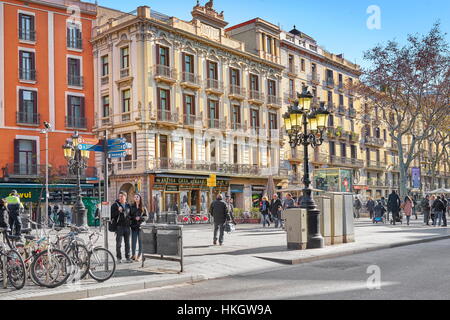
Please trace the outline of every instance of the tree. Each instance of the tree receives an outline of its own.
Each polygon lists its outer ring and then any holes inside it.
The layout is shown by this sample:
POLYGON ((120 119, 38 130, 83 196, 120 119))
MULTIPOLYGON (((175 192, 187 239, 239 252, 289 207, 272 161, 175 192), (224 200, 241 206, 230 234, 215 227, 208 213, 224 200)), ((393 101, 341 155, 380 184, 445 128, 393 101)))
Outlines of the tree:
POLYGON ((368 112, 373 113, 382 113, 375 115, 386 127, 392 140, 397 146, 399 158, 400 184, 400 194, 403 198, 407 193, 407 185, 408 171, 412 162, 418 155, 422 142, 430 138, 438 128, 444 128, 443 123, 448 122, 450 107, 450 63, 449 46, 445 39, 445 35, 440 31, 440 24, 436 23, 426 36, 409 35, 406 44, 402 47, 395 41, 390 41, 385 45, 378 45, 364 53, 364 59, 370 62, 371 66, 363 70, 363 74, 359 82, 349 86, 366 101, 368 112), (406 143, 408 137, 411 143, 406 143))

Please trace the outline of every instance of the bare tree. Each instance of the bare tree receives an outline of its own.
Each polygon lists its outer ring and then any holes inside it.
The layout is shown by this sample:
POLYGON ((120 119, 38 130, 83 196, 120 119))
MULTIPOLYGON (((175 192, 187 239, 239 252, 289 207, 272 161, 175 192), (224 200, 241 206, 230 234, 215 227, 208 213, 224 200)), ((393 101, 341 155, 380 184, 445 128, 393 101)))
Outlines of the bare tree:
POLYGON ((423 141, 431 137, 437 128, 443 128, 442 122, 448 122, 450 107, 450 63, 449 46, 445 39, 445 35, 440 31, 440 24, 436 23, 426 36, 409 35, 406 44, 402 48, 396 41, 390 41, 385 45, 378 45, 365 53, 363 58, 371 63, 371 67, 364 70, 360 81, 349 88, 356 91, 366 102, 369 113, 380 112, 377 116, 386 127, 392 140, 397 146, 399 158, 400 182, 400 194, 403 198, 407 193, 407 185, 408 171, 412 162, 418 155, 420 146, 423 141), (406 142, 408 136, 411 143, 406 142))

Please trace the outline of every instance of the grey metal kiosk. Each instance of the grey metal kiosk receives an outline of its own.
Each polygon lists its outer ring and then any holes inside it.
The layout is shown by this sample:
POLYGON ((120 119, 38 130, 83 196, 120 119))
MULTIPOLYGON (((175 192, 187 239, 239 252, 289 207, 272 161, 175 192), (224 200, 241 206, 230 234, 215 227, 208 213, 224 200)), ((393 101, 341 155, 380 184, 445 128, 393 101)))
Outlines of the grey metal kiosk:
POLYGON ((142 226, 142 242, 143 246, 142 263, 143 268, 146 259, 151 259, 173 261, 179 262, 181 267, 180 272, 183 272, 183 227, 179 225, 170 225, 148 224, 142 226))

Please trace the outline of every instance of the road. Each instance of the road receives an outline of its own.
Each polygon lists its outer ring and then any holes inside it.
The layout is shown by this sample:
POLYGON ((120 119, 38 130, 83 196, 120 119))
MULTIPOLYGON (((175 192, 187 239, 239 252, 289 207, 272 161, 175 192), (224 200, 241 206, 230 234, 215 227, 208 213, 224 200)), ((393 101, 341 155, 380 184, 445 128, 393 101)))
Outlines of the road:
POLYGON ((372 300, 383 299, 450 299, 450 256, 448 252, 450 245, 450 240, 444 240, 410 246, 384 250, 292 266, 281 265, 276 269, 268 270, 255 274, 249 274, 202 282, 191 285, 182 285, 144 290, 94 298, 109 300, 148 300, 152 299, 173 300, 276 300, 339 299, 350 300, 367 299, 372 300), (378 273, 380 281, 376 282, 378 273))

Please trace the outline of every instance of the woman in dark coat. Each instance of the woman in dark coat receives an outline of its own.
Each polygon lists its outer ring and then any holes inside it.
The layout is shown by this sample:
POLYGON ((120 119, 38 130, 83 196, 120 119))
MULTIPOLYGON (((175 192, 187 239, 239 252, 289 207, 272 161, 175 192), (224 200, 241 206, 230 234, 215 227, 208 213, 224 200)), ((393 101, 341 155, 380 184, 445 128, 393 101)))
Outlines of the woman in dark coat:
POLYGON ((399 197, 396 193, 395 190, 393 190, 388 199, 388 210, 392 213, 393 221, 394 226, 399 215, 401 203, 401 201, 399 197))
POLYGON ((266 221, 269 228, 270 226, 269 213, 270 203, 267 197, 263 197, 262 200, 260 208, 260 211, 262 215, 263 219, 263 228, 265 228, 266 223, 266 221))
POLYGON ((142 253, 142 246, 141 223, 145 222, 148 216, 147 210, 143 204, 142 198, 140 194, 136 194, 134 198, 135 203, 131 206, 130 215, 130 226, 131 230, 132 242, 131 246, 132 254, 131 260, 140 261, 142 253), (138 255, 136 257, 136 245, 138 241, 139 247, 138 255))

